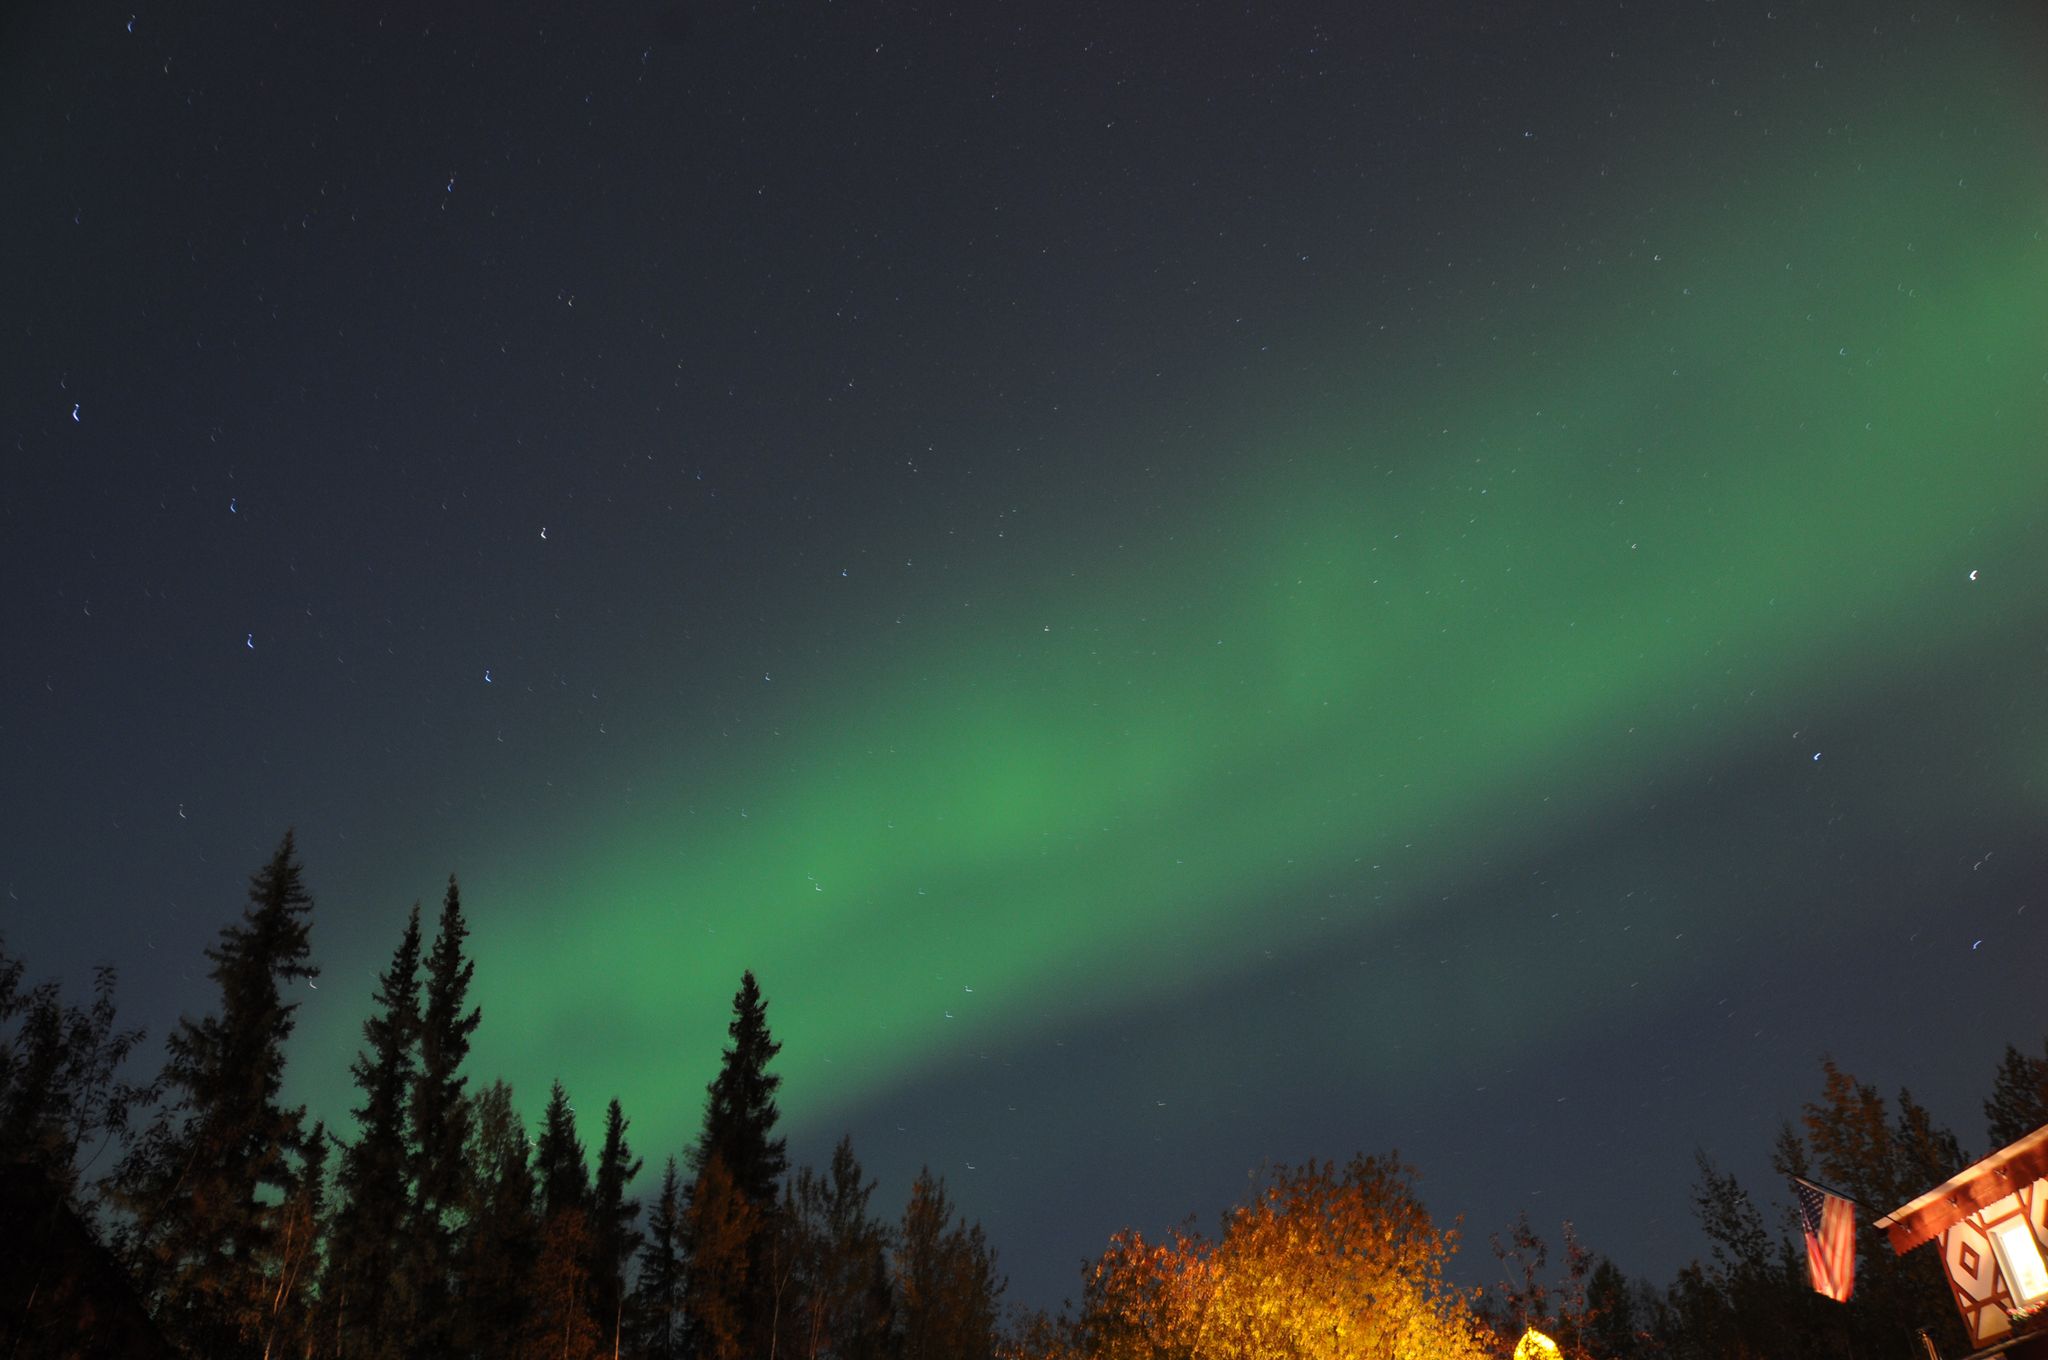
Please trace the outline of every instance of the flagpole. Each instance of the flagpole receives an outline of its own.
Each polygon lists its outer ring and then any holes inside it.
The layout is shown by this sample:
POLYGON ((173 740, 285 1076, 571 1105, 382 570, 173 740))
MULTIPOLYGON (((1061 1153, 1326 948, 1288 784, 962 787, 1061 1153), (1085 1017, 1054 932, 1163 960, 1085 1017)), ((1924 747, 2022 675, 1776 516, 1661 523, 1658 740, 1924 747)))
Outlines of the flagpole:
POLYGON ((1860 1210, 1865 1207, 1853 1197, 1807 1177, 1794 1175, 1789 1178, 1795 1182, 1807 1185, 1816 1190, 1856 1206, 1860 1210))

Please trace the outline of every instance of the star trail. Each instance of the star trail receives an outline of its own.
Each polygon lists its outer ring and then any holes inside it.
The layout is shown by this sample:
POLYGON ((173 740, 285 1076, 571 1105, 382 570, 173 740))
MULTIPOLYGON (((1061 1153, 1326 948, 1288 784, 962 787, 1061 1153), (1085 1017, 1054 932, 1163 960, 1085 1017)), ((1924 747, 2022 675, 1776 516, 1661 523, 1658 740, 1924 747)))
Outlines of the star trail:
POLYGON ((2048 251, 2039 16, 2025 6, 1472 4, 1363 16, 1339 6, 1185 14, 684 5, 584 22, 535 8, 443 27, 409 12, 149 14, 43 7, 8 22, 0 127, 6 169, 4 667, 6 940, 40 970, 120 965, 124 1014, 153 1032, 206 1001, 203 950, 287 824, 320 906, 291 1083, 323 1118, 343 1119, 370 988, 414 902, 457 872, 475 934, 478 1074, 507 1076, 531 1121, 557 1076, 594 1108, 618 1095, 651 1159, 693 1136, 740 970, 768 996, 793 1153, 815 1163, 846 1130, 892 1197, 927 1162, 985 1225, 1022 1302, 1056 1304, 1110 1231, 1209 1213, 1259 1161, 1401 1148, 1436 1213, 1483 1234, 1523 1210, 1658 1278, 1700 1250, 1686 1189, 1696 1146, 1749 1176, 1829 1054, 1969 1130, 2001 1044, 2038 1039, 2048 419, 2048 251))

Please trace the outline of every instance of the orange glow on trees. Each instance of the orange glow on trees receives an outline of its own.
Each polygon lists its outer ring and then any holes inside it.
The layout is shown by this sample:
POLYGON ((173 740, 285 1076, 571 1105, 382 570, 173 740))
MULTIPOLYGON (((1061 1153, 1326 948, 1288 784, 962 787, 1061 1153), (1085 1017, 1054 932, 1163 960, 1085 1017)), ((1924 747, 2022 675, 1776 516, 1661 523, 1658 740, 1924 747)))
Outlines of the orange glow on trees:
POLYGON ((1048 1357, 1100 1360, 1183 1360, 1268 1354, 1320 1359, 1459 1360, 1493 1354, 1497 1342, 1475 1319, 1466 1298, 1443 1281, 1443 1267, 1455 1248, 1455 1232, 1436 1229, 1416 1195, 1414 1170, 1391 1158, 1361 1157, 1340 1168, 1330 1163, 1273 1167, 1249 1202, 1226 1213, 1220 1240, 1181 1230, 1155 1244, 1133 1230, 1117 1235, 1086 1277, 1080 1317, 1043 1344, 1048 1357))

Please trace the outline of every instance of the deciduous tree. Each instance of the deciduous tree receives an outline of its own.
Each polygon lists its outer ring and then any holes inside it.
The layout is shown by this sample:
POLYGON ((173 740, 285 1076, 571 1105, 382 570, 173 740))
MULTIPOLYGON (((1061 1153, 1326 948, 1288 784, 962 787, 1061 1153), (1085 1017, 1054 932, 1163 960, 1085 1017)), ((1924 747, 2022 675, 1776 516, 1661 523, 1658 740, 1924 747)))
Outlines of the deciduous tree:
POLYGON ((721 1156, 714 1151, 702 1164, 693 1183, 685 1218, 686 1236, 691 1246, 684 1295, 688 1350, 700 1360, 735 1360, 755 1354, 747 1345, 753 1248, 760 1231, 758 1213, 727 1171, 721 1156))
MULTIPOLYGON (((1822 1098, 1803 1107, 1800 1134, 1781 1138, 1775 1161, 1780 1172, 1799 1175, 1810 1164, 1813 1178, 1860 1204, 1859 1224, 1867 1225, 1879 1215, 1938 1185, 1968 1161, 1952 1133, 1938 1127, 1908 1091, 1900 1091, 1895 1119, 1875 1087, 1861 1083, 1829 1058, 1822 1058, 1822 1098)), ((1944 1353, 1967 1349, 1941 1266, 1933 1252, 1895 1253, 1883 1235, 1859 1225, 1854 1295, 1840 1317, 1850 1331, 1850 1345, 1861 1354, 1910 1347, 1919 1328, 1931 1328, 1944 1353)))
POLYGON ((1228 1211, 1220 1239, 1212 1241, 1193 1231, 1177 1231, 1154 1243, 1133 1230, 1119 1235, 1085 1278, 1081 1315, 1064 1332, 1063 1351, 1108 1360, 1204 1360, 1244 1356, 1359 1357, 1407 1360, 1474 1360, 1492 1353, 1495 1343, 1474 1318, 1467 1299, 1443 1280, 1444 1267, 1455 1246, 1455 1234, 1434 1227, 1414 1190, 1414 1172, 1396 1160, 1360 1157, 1341 1168, 1326 1163, 1273 1168, 1250 1202, 1228 1211))
POLYGON ((903 1360, 987 1360, 994 1352, 999 1302, 1005 1283, 995 1272, 994 1257, 979 1226, 956 1220, 942 1179, 925 1168, 913 1184, 894 1245, 893 1270, 898 1308, 898 1332, 903 1360))
POLYGON ((110 965, 95 969, 92 1001, 86 1006, 66 1005, 54 981, 23 989, 24 962, 8 955, 0 939, 0 1161, 31 1161, 41 1166, 78 1209, 86 1208, 79 1195, 80 1157, 128 1137, 130 1118, 157 1098, 155 1086, 124 1080, 121 1073, 128 1057, 144 1036, 142 1029, 116 1029, 116 972, 110 965))
POLYGON ((890 1338, 894 1309, 888 1273, 889 1228, 871 1215, 869 1205, 875 1184, 865 1180, 848 1137, 836 1144, 829 1170, 822 1176, 808 1167, 797 1170, 786 1197, 784 1218, 795 1261, 795 1286, 789 1308, 789 1347, 806 1360, 832 1356, 844 1360, 879 1360, 890 1338))
POLYGON ((1996 1072, 1992 1095, 1984 1103, 1990 1142, 1993 1149, 2001 1148, 2048 1123, 2048 1044, 2039 1056, 2024 1053, 2008 1043, 1996 1072))
POLYGON ((609 1352, 590 1313, 588 1259, 591 1247, 588 1214, 582 1206, 567 1206, 550 1213, 545 1222, 540 1253, 531 1280, 528 1312, 523 1340, 517 1351, 518 1360, 592 1360, 609 1352))

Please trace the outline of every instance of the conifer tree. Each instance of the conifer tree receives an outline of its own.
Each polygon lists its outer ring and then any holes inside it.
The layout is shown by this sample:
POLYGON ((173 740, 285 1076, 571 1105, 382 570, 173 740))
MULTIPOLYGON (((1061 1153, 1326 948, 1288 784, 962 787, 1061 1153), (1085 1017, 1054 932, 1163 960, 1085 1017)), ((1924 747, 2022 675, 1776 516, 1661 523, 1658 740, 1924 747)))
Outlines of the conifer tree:
POLYGON ((642 1239, 633 1226, 639 1216, 639 1201, 626 1197, 625 1190, 642 1168, 642 1161, 634 1157, 624 1135, 630 1122, 623 1115, 620 1103, 615 1097, 608 1106, 604 1140, 599 1156, 592 1199, 590 1276, 592 1313, 601 1335, 616 1349, 622 1338, 626 1297, 625 1275, 642 1239))
POLYGON ((470 1114, 462 1069, 481 1011, 466 1004, 474 967, 463 951, 468 932, 455 876, 449 877, 436 937, 427 965, 424 1014, 421 1019, 419 1064, 412 1091, 411 1112, 413 1150, 414 1214, 410 1227, 411 1257, 409 1269, 421 1302, 416 1348, 425 1354, 446 1350, 447 1296, 455 1266, 454 1216, 467 1194, 465 1152, 470 1114))
MULTIPOLYGON (((779 1183, 787 1167, 786 1142, 773 1134, 779 1115, 774 1097, 781 1078, 766 1070, 781 1048, 768 1032, 765 1003, 753 973, 746 971, 736 995, 719 1072, 709 1086, 704 1124, 689 1160, 696 1174, 691 1191, 692 1199, 704 1189, 706 1169, 716 1163, 746 1212, 727 1206, 702 1221, 719 1223, 722 1230, 743 1228, 748 1235, 738 1256, 721 1250, 718 1258, 739 1271, 739 1277, 691 1293, 691 1298, 734 1300, 738 1346, 743 1354, 765 1354, 775 1345, 775 1274, 771 1260, 773 1222, 779 1211, 779 1183)), ((692 1237, 687 1252, 694 1278, 703 1272, 702 1245, 692 1237)), ((704 1344, 710 1320, 690 1313, 690 1335, 704 1344)))
POLYGON ((1587 1322, 1582 1338, 1585 1353, 1592 1360, 1631 1360, 1645 1353, 1650 1319, 1644 1306, 1639 1302, 1637 1290, 1612 1260, 1602 1258, 1592 1270, 1587 1287, 1587 1322))
POLYGON ((507 1085, 499 1080, 478 1094, 474 1103, 468 1154, 471 1167, 457 1259, 458 1286, 450 1316, 453 1354, 483 1357, 511 1354, 527 1331, 529 1285, 540 1255, 540 1224, 536 1214, 537 1192, 529 1142, 507 1085))
POLYGON ((662 1182, 649 1213, 646 1241, 641 1256, 633 1299, 640 1351, 649 1360, 679 1360, 683 1353, 682 1339, 684 1211, 684 1191, 674 1156, 665 1165, 662 1182))
POLYGON ((774 1097, 781 1078, 766 1071, 768 1065, 779 1053, 782 1046, 771 1038, 765 1016, 766 1006, 753 973, 745 971, 733 1004, 734 1014, 728 1028, 731 1046, 724 1050, 720 1071, 708 1089, 709 1098, 702 1130, 691 1160, 693 1170, 700 1170, 716 1152, 737 1189, 757 1209, 772 1208, 778 1197, 778 1184, 787 1168, 786 1140, 773 1136, 779 1113, 774 1097))
POLYGON ((379 977, 373 999, 376 1009, 362 1027, 367 1048, 357 1054, 350 1072, 364 1102, 353 1109, 360 1133, 341 1155, 338 1207, 326 1287, 335 1305, 344 1353, 371 1359, 402 1356, 417 1307, 405 1263, 412 1217, 406 1108, 416 1070, 419 1033, 419 970, 421 943, 419 908, 415 904, 388 969, 379 977))
POLYGON ((2001 1148, 2048 1124, 2048 1045, 2041 1056, 2028 1055, 2008 1043, 1995 1076, 1992 1096, 1984 1104, 1992 1149, 2001 1148))
POLYGON ((574 1111, 559 1080, 553 1086, 536 1151, 534 1170, 540 1197, 539 1253, 528 1294, 530 1317, 522 1348, 531 1355, 574 1356, 595 1352, 601 1335, 594 1319, 591 1273, 593 1197, 584 1149, 576 1133, 574 1111))
POLYGON ((542 1214, 549 1217, 568 1208, 587 1209, 590 1196, 590 1184, 584 1149, 576 1133, 574 1110, 559 1079, 553 1085, 535 1153, 534 1171, 539 1190, 542 1214))
POLYGON ((311 961, 309 922, 314 901, 305 889, 292 835, 288 831, 270 862, 252 878, 247 909, 207 953, 220 995, 219 1011, 199 1020, 183 1019, 168 1040, 164 1082, 172 1098, 149 1134, 125 1158, 114 1179, 114 1200, 128 1217, 117 1239, 163 1328, 189 1352, 225 1359, 260 1353, 275 1272, 280 1270, 280 1229, 299 1180, 294 1164, 304 1155, 303 1109, 280 1104, 286 1044, 294 1028, 297 1002, 285 1000, 286 988, 319 975, 311 961))

